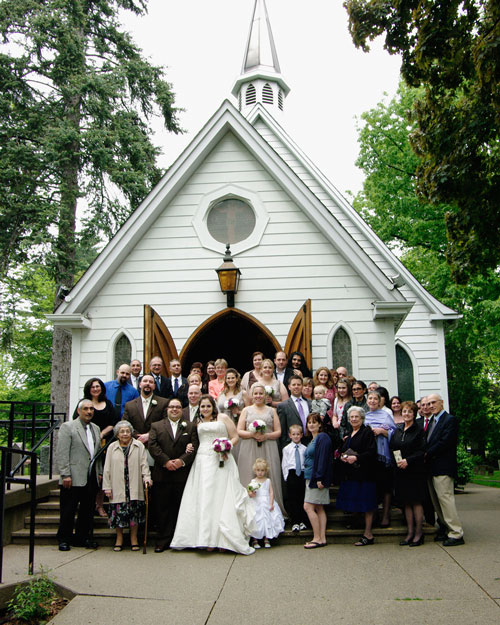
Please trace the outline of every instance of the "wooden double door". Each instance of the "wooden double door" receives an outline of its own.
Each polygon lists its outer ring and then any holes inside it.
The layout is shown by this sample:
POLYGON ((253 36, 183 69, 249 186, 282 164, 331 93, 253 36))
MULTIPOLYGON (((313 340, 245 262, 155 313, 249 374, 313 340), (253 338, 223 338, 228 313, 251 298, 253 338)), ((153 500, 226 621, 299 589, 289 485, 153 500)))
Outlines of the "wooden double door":
POLYGON ((184 374, 187 374, 192 363, 198 361, 203 363, 218 358, 224 358, 233 367, 242 373, 251 368, 253 351, 261 351, 266 357, 273 358, 276 351, 284 350, 288 355, 294 351, 302 351, 309 369, 312 364, 311 341, 311 302, 309 298, 300 308, 290 328, 284 348, 267 327, 254 317, 236 308, 227 308, 213 315, 204 322, 192 333, 179 354, 166 323, 150 305, 144 305, 144 365, 145 371, 152 356, 160 356, 166 364, 175 357, 181 361, 184 374))

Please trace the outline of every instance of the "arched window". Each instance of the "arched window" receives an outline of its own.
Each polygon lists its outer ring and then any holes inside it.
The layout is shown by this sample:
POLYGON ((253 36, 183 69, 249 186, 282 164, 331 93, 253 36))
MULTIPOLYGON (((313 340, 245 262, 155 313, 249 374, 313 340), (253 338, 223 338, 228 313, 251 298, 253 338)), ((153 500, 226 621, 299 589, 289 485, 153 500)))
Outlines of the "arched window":
POLYGON ((336 369, 341 366, 347 367, 348 372, 353 372, 352 361, 352 349, 351 340, 347 332, 341 326, 335 333, 332 342, 332 368, 336 369))
POLYGON ((266 83, 263 88, 262 93, 262 98, 264 103, 266 104, 270 104, 272 105, 274 101, 273 92, 271 86, 267 83, 266 83))
POLYGON ((121 364, 130 363, 131 359, 132 351, 131 343, 126 335, 122 334, 118 339, 115 344, 114 349, 114 372, 119 368, 121 364))
POLYGON ((404 402, 408 400, 415 401, 414 375, 413 365, 409 355, 405 349, 401 345, 397 344, 396 347, 396 360, 397 372, 398 394, 404 402))
POLYGON ((253 84, 250 84, 246 90, 245 103, 247 105, 255 104, 256 100, 256 90, 253 84))
POLYGON ((281 89, 278 92, 278 106, 281 111, 283 111, 283 93, 281 89))

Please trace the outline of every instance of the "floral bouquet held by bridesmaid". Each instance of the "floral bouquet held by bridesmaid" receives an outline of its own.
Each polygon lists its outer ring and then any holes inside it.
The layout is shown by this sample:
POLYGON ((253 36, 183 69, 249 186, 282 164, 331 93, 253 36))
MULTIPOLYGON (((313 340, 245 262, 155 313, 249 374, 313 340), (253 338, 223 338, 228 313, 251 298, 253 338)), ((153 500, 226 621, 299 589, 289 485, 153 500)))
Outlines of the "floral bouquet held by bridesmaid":
MULTIPOLYGON (((257 419, 253 421, 248 425, 248 431, 252 433, 257 433, 264 434, 266 430, 266 423, 259 419, 257 419)), ((262 446, 262 441, 257 441, 257 444, 259 447, 262 446)))

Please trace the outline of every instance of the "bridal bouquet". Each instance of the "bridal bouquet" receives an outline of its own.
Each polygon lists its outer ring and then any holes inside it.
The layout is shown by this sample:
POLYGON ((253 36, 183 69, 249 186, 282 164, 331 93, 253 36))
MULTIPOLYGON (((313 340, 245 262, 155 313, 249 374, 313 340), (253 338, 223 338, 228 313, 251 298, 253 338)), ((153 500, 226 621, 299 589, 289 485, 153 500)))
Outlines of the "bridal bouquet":
POLYGON ((224 467, 224 463, 228 456, 228 452, 232 449, 232 444, 230 440, 226 438, 216 438, 212 444, 212 449, 220 455, 219 462, 219 466, 220 468, 224 467))
MULTIPOLYGON (((264 434, 266 429, 266 425, 264 421, 257 419, 253 421, 248 425, 248 431, 252 433, 257 433, 264 434)), ((262 442, 257 440, 257 444, 259 447, 262 446, 262 442)))

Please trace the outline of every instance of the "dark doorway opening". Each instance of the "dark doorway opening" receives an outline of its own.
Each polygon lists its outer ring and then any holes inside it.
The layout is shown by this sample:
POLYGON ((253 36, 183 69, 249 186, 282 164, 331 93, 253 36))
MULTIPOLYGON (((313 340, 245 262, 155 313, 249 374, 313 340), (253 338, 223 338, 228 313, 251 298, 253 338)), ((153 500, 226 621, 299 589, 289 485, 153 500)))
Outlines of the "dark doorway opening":
POLYGON ((274 360, 275 352, 282 349, 275 337, 263 325, 250 315, 239 310, 230 308, 222 311, 213 316, 201 325, 191 336, 186 343, 180 355, 184 375, 188 374, 192 362, 200 361, 205 365, 207 361, 223 358, 228 362, 229 366, 238 370, 242 374, 252 368, 252 353, 259 350, 268 358, 274 360))

